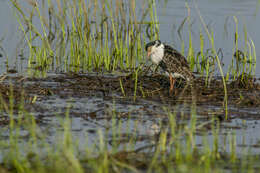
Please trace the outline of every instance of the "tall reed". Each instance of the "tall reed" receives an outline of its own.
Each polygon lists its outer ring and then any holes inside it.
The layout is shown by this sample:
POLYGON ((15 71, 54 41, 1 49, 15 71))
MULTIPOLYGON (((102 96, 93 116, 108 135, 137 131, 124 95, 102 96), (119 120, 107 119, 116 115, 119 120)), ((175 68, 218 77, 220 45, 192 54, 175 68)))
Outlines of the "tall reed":
POLYGON ((144 43, 147 36, 143 34, 148 26, 151 30, 150 35, 155 38, 158 38, 159 29, 155 3, 154 0, 143 2, 141 14, 137 16, 136 1, 132 1, 90 0, 86 1, 82 0, 79 1, 53 0, 39 2, 35 0, 28 1, 27 7, 23 7, 18 0, 10 0, 13 6, 21 29, 26 40, 30 54, 28 64, 31 69, 50 70, 58 69, 62 71, 108 71, 120 69, 131 69, 136 67, 143 60, 142 56, 144 43), (146 24, 145 21, 150 15, 151 23, 146 24))

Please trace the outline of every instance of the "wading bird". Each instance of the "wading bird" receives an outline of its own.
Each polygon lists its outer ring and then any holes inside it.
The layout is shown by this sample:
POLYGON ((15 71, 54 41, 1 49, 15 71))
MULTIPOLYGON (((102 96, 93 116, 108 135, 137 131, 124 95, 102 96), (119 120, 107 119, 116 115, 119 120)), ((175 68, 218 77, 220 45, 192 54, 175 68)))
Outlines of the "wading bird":
POLYGON ((177 78, 182 78, 187 81, 189 82, 194 79, 194 76, 190 70, 189 65, 187 61, 183 55, 173 48, 163 43, 162 44, 160 40, 154 40, 156 41, 149 42, 145 47, 147 53, 147 57, 151 59, 153 63, 160 66, 166 73, 166 75, 168 75, 170 79, 170 93, 172 93, 176 79, 177 78))

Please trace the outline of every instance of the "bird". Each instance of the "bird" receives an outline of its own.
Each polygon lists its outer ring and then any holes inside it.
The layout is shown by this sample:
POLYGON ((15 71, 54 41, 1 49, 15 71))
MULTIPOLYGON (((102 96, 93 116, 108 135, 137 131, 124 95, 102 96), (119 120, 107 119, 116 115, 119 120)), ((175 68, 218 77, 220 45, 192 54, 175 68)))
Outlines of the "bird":
POLYGON ((145 45, 145 49, 147 53, 147 57, 151 59, 154 64, 162 68, 163 71, 165 71, 166 75, 169 76, 170 84, 170 93, 172 93, 176 79, 177 78, 181 78, 189 82, 193 81, 195 77, 194 76, 190 69, 189 64, 184 56, 179 52, 170 46, 161 42, 160 40, 156 40, 150 42, 145 45))

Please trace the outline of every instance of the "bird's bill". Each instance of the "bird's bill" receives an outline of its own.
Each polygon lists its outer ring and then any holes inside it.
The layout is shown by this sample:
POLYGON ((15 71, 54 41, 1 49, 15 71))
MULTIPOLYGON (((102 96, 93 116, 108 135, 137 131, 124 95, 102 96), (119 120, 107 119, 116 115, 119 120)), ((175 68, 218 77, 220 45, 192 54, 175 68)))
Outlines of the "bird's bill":
POLYGON ((151 54, 151 47, 148 47, 147 50, 147 57, 149 58, 151 54))

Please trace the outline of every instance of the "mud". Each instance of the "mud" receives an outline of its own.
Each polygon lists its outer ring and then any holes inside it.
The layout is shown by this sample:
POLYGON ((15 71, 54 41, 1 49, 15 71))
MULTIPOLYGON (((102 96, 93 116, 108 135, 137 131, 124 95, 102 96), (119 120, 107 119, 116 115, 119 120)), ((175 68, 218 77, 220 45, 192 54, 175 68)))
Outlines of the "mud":
MULTIPOLYGON (((122 76, 114 75, 99 75, 95 73, 87 74, 76 74, 70 73, 66 74, 52 75, 45 78, 32 78, 20 76, 17 77, 5 76, 0 84, 1 102, 8 104, 11 97, 14 102, 14 110, 18 110, 19 103, 22 99, 25 103, 26 107, 33 105, 33 99, 36 99, 40 101, 45 99, 49 96, 54 96, 63 99, 69 98, 100 97, 107 99, 118 98, 120 102, 138 102, 138 100, 142 99, 174 105, 178 103, 195 103, 198 105, 212 105, 219 106, 223 105, 224 95, 224 87, 221 79, 212 79, 208 81, 204 78, 198 77, 191 83, 187 84, 181 80, 177 80, 175 84, 174 93, 169 93, 169 78, 163 75, 148 75, 138 76, 138 80, 136 82, 135 74, 130 74, 122 76)), ((228 104, 238 107, 260 107, 260 87, 259 80, 245 75, 241 76, 236 80, 227 83, 228 100, 228 104)), ((95 116, 95 113, 89 113, 89 116, 95 116)))

